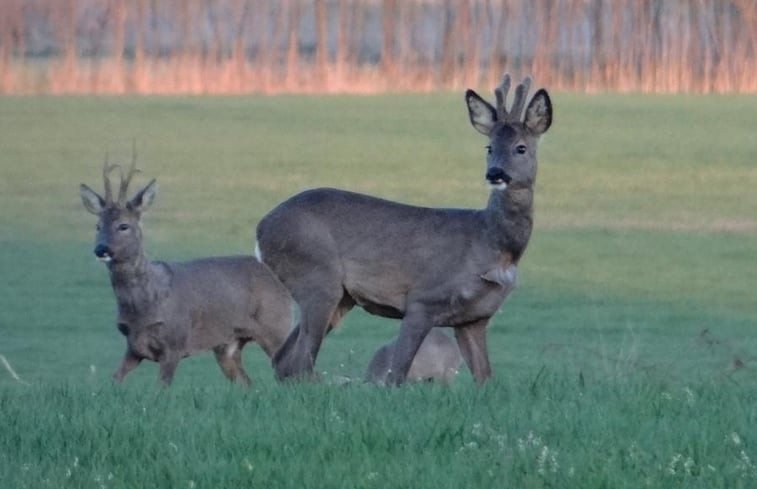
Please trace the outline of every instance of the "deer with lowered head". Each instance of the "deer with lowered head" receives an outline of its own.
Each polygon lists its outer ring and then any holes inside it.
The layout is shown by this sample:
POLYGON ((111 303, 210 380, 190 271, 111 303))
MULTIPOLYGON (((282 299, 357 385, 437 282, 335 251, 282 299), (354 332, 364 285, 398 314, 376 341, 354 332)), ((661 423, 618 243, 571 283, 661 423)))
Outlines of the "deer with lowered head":
POLYGON ((127 201, 127 189, 136 169, 133 161, 125 176, 122 170, 118 195, 114 198, 109 174, 119 165, 108 165, 106 160, 103 171, 105 195, 101 196, 86 185, 81 185, 80 194, 86 209, 98 217, 94 254, 107 265, 118 307, 117 328, 127 339, 127 349, 120 367, 113 377, 118 383, 145 358, 159 363, 159 380, 166 385, 171 383, 178 363, 182 358, 212 349, 224 374, 231 380, 249 385, 251 381, 243 367, 242 348, 250 341, 257 342, 270 358, 286 340, 292 321, 291 296, 269 269, 251 256, 234 256, 203 258, 184 262, 149 261, 145 255, 140 218, 153 202, 157 187, 154 179, 127 201))
POLYGON ((456 340, 466 363, 479 385, 491 376, 486 337, 486 325, 515 286, 517 267, 529 240, 533 225, 533 199, 537 165, 537 143, 552 123, 552 106, 548 93, 540 88, 526 104, 531 79, 527 78, 516 87, 511 107, 506 108, 511 79, 507 74, 495 92, 495 107, 469 89, 465 98, 471 123, 476 130, 488 138, 485 177, 490 187, 488 205, 481 210, 416 207, 339 189, 322 188, 305 191, 286 200, 266 215, 258 226, 256 252, 289 289, 300 308, 301 319, 272 360, 278 379, 311 376, 323 338, 355 304, 374 314, 402 320, 386 380, 388 384, 403 384, 421 343, 432 328, 446 326, 454 328, 456 340))
MULTIPOLYGON (((454 379, 457 374, 461 359, 460 352, 455 342, 446 334, 439 329, 432 329, 425 337, 414 358, 406 378, 407 382, 437 381, 448 386, 454 379)), ((391 369, 392 356, 396 347, 396 339, 378 348, 367 368, 366 377, 367 381, 381 384, 386 383, 386 379, 391 369)))

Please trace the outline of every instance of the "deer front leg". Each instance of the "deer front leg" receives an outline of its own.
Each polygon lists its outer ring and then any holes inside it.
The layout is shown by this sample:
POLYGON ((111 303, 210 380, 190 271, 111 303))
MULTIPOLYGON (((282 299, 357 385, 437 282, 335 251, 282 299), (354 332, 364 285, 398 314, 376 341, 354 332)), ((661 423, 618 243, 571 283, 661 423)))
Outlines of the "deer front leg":
POLYGON ((174 352, 165 352, 161 357, 159 361, 159 382, 165 386, 169 386, 173 379, 179 361, 181 357, 174 352))
POLYGON ((460 327, 455 327, 455 335, 462 355, 468 367, 472 373, 478 385, 482 385, 492 374, 488 356, 486 336, 486 327, 490 318, 486 318, 460 327))
POLYGON ((400 385, 405 382, 406 378, 416 354, 426 336, 433 326, 423 312, 409 312, 404 316, 401 326, 399 335, 395 345, 390 364, 391 366, 386 378, 387 385, 400 385))
POLYGON ((139 365, 142 359, 143 358, 136 356, 129 347, 127 350, 120 366, 118 370, 114 373, 113 378, 117 383, 121 383, 127 374, 139 365))

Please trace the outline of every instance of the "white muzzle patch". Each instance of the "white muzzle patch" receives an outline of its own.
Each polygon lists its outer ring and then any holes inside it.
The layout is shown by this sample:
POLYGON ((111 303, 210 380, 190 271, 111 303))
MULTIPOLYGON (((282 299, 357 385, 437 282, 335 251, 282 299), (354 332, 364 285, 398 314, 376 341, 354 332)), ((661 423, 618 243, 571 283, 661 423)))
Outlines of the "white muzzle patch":
POLYGON ((496 184, 488 182, 487 184, 490 189, 493 190, 504 191, 507 187, 507 183, 503 182, 496 183, 496 184))

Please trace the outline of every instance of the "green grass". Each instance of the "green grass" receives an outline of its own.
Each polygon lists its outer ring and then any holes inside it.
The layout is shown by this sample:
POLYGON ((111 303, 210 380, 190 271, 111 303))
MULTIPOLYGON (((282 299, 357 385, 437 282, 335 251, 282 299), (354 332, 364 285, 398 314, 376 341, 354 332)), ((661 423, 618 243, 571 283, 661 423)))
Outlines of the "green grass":
POLYGON ((427 385, 385 390, 357 383, 339 385, 342 377, 359 377, 376 348, 396 334, 397 322, 354 312, 325 342, 317 367, 326 381, 316 385, 278 385, 261 350, 250 345, 244 358, 257 385, 249 390, 228 386, 210 354, 182 361, 172 388, 157 389, 155 364, 141 365, 121 387, 109 383, 125 346, 114 326, 115 305, 105 269, 91 257, 95 219, 80 205, 78 183, 101 188, 100 168, 106 150, 113 161, 129 161, 132 137, 137 140, 141 183, 157 177, 161 190, 144 223, 148 255, 159 260, 252 252, 255 223, 278 202, 304 188, 332 185, 421 205, 477 207, 487 200, 483 179, 484 139, 470 127, 460 93, 416 96, 161 98, 1 98, 0 116, 0 350, 28 386, 0 368, 0 471, 3 487, 707 487, 754 487, 757 482, 757 300, 757 232, 756 97, 691 97, 554 95, 555 123, 541 145, 534 236, 520 267, 520 285, 490 326, 489 345, 496 378, 480 390, 464 370, 450 389, 427 385))

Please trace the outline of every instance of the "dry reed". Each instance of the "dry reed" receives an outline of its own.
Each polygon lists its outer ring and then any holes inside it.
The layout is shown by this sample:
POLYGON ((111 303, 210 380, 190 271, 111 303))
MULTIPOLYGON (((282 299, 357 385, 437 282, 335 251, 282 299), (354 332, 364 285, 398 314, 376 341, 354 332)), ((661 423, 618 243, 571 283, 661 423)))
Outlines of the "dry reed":
POLYGON ((531 73, 542 83, 556 90, 638 92, 757 93, 757 0, 739 0, 382 0, 5 0, 0 17, 0 93, 187 94, 420 92, 493 84, 501 72, 531 73))

